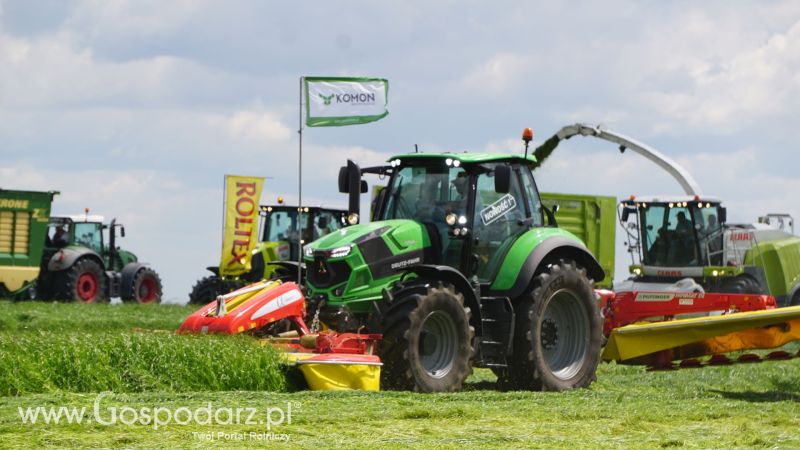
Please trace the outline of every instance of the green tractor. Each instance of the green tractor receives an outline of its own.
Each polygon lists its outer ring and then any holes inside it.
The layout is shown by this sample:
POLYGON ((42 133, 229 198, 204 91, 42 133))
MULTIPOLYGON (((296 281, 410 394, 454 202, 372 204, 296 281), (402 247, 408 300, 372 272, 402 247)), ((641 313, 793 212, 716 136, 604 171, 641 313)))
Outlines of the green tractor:
POLYGON ((413 153, 392 157, 388 166, 361 168, 351 161, 339 171, 339 191, 349 194, 348 227, 304 246, 304 283, 313 329, 323 325, 338 331, 382 332, 383 336, 379 352, 384 365, 381 382, 382 388, 434 392, 459 390, 474 366, 493 369, 502 387, 512 389, 562 390, 589 386, 594 379, 603 343, 602 320, 592 282, 606 278, 602 267, 577 237, 556 225, 553 211, 543 206, 532 172, 536 158, 529 156, 525 155, 503 154, 413 153), (360 194, 369 190, 361 175, 369 173, 389 178, 388 186, 380 191, 374 204, 374 222, 358 225, 360 194))
POLYGON ((114 219, 104 225, 102 216, 88 215, 88 209, 84 215, 50 217, 49 229, 45 237, 45 243, 37 289, 39 299, 47 299, 78 301, 85 304, 106 301, 112 297, 119 297, 123 300, 145 304, 160 303, 162 294, 162 284, 159 276, 148 264, 139 262, 135 254, 117 247, 117 229, 121 237, 125 237, 125 228, 114 219))
POLYGON ((264 279, 291 277, 290 268, 273 263, 284 261, 299 261, 299 246, 344 227, 347 211, 343 210, 318 207, 303 207, 302 213, 297 206, 283 205, 279 197, 279 205, 261 205, 260 210, 260 241, 253 250, 250 271, 240 276, 232 276, 220 275, 218 266, 206 267, 213 274, 200 279, 194 286, 189 295, 189 303, 196 304, 208 303, 219 295, 230 292, 247 284, 264 279), (298 243, 297 228, 298 214, 302 225, 302 240, 298 243))

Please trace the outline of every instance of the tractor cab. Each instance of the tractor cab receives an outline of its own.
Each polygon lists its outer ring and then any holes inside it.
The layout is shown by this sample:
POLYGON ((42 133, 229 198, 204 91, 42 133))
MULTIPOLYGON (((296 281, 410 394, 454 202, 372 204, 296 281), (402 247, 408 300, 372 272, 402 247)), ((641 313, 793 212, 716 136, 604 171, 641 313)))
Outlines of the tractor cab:
POLYGON ((119 227, 119 236, 125 237, 124 225, 116 223, 116 219, 112 219, 110 223, 104 224, 104 216, 84 214, 86 215, 58 216, 50 218, 45 244, 47 258, 61 248, 69 246, 83 247, 92 251, 102 258, 104 265, 110 270, 119 271, 127 264, 136 261, 136 257, 129 252, 119 249, 116 244, 117 231, 119 227))
POLYGON ((392 174, 387 187, 379 195, 376 220, 408 219, 424 225, 431 243, 425 262, 449 266, 471 276, 475 274, 480 282, 487 282, 493 277, 504 254, 517 237, 532 228, 543 224, 541 205, 536 185, 528 167, 530 160, 505 156, 456 154, 450 155, 413 154, 391 159, 392 174))
POLYGON ((310 242, 339 229, 346 225, 346 211, 316 207, 303 207, 301 212, 297 206, 288 206, 280 205, 262 205, 260 209, 261 221, 261 242, 274 248, 275 256, 270 260, 294 261, 298 259, 298 253, 299 245, 310 242), (298 236, 297 225, 299 219, 302 236, 298 236))

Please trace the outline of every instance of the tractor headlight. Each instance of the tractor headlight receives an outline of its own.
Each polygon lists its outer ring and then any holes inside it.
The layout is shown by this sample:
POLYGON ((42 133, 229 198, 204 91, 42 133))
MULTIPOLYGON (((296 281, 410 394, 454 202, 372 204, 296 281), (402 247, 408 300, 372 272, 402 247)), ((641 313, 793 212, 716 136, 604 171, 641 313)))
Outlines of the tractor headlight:
POLYGON ((445 218, 445 222, 450 226, 454 226, 456 223, 457 219, 457 215, 453 213, 448 213, 445 218))
POLYGON ((333 249, 330 254, 330 257, 335 258, 344 257, 350 254, 352 247, 352 245, 347 245, 349 246, 345 246, 333 249))
POLYGON ((308 245, 304 247, 303 251, 304 257, 308 258, 312 258, 313 256, 313 248, 309 245, 308 245))
POLYGON ((350 213, 347 217, 347 221, 349 225, 354 225, 358 223, 359 219, 359 215, 356 213, 350 213))

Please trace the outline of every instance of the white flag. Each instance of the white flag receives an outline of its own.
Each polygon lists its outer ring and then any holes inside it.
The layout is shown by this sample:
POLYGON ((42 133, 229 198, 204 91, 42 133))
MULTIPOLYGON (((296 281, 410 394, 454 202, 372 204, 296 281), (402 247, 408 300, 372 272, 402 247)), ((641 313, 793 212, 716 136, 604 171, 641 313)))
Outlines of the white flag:
POLYGON ((308 77, 305 77, 306 108, 306 125, 311 126, 336 126, 360 124, 376 121, 388 115, 387 105, 388 97, 388 80, 379 78, 308 77))

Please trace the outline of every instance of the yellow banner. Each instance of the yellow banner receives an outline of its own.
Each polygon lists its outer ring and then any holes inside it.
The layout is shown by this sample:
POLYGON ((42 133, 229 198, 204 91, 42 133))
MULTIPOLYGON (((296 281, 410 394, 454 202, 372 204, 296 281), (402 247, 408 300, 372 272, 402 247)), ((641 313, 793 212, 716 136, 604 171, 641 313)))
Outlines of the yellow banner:
POLYGON ((222 253, 220 268, 220 276, 238 276, 251 270, 251 253, 257 242, 259 205, 264 179, 263 177, 250 177, 226 175, 225 180, 226 187, 225 220, 222 253))

